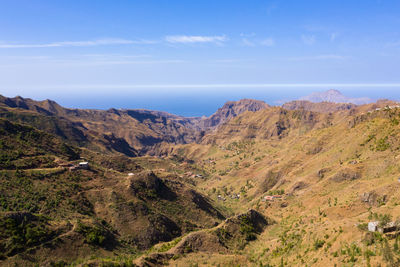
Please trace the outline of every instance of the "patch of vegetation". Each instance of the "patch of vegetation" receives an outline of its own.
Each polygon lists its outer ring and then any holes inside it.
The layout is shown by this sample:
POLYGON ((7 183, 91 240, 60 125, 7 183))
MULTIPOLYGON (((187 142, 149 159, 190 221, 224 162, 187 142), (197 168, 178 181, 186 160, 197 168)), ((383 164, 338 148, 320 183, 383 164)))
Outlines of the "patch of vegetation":
POLYGON ((55 167, 54 158, 49 156, 49 154, 58 156, 68 160, 79 159, 80 155, 80 149, 71 146, 66 144, 59 139, 52 135, 35 129, 31 127, 14 123, 0 118, 0 168, 12 170, 19 169, 44 168, 55 167))
POLYGON ((63 154, 63 155, 67 156, 68 160, 76 160, 80 158, 80 154, 77 150, 70 146, 64 143, 62 143, 60 147, 60 149, 63 154))
POLYGON ((182 237, 179 237, 170 242, 166 243, 165 243, 160 247, 156 249, 156 251, 162 253, 162 252, 166 252, 177 245, 182 239, 182 237))
POLYGON ((7 256, 11 256, 28 248, 42 243, 48 240, 52 237, 53 233, 46 225, 47 219, 40 216, 35 216, 29 213, 14 213, 16 214, 11 214, 0 219, 0 252, 7 256))
POLYGON ((277 190, 272 190, 268 191, 268 193, 266 194, 271 195, 282 195, 286 192, 285 191, 284 189, 275 189, 277 190))
POLYGON ((366 246, 370 246, 374 244, 381 243, 383 242, 385 238, 384 237, 381 233, 377 232, 367 232, 365 236, 363 240, 363 241, 366 246))
POLYGON ((247 216, 242 216, 240 219, 240 232, 245 236, 245 240, 247 241, 251 241, 256 239, 256 231, 249 217, 247 216))
POLYGON ((55 217, 63 217, 74 212, 88 215, 93 213, 93 205, 80 193, 83 189, 79 183, 92 178, 88 174, 84 174, 79 171, 75 172, 68 172, 64 170, 59 170, 55 172, 38 171, 25 171, 18 170, 14 171, 0 171, 1 182, 0 185, 0 211, 26 211, 48 215, 55 217))
POLYGON ((234 151, 239 154, 243 153, 249 150, 255 143, 255 141, 242 140, 240 141, 235 141, 227 145, 226 149, 230 151, 234 151))
POLYGON ((386 226, 392 220, 392 216, 389 214, 388 214, 370 213, 369 217, 368 217, 370 220, 375 219, 373 220, 379 221, 379 226, 382 227, 386 226))
POLYGON ((367 231, 368 229, 368 223, 361 223, 357 225, 357 228, 362 231, 367 231))
POLYGON ((80 222, 78 222, 78 226, 76 230, 76 232, 80 233, 81 234, 85 237, 85 242, 92 245, 99 246, 104 246, 106 240, 108 235, 108 233, 104 228, 99 225, 94 224, 96 225, 89 226, 91 225, 86 225, 80 222))
POLYGON ((362 143, 361 142, 360 146, 364 146, 370 142, 371 141, 376 139, 376 135, 374 134, 370 134, 366 140, 362 143))
POLYGON ((278 256, 286 255, 297 247, 301 245, 302 241, 302 238, 306 232, 305 232, 304 228, 303 230, 298 229, 297 227, 293 227, 293 225, 287 225, 285 230, 279 235, 280 242, 280 246, 278 246, 272 251, 272 255, 275 257, 280 257, 278 256))
POLYGON ((340 252, 342 256, 343 255, 346 256, 348 262, 352 263, 357 262, 359 256, 362 256, 362 251, 360 247, 355 243, 350 244, 352 245, 345 244, 342 248, 340 252))
POLYGON ((231 238, 231 234, 223 228, 218 228, 216 231, 216 233, 220 241, 224 242, 223 243, 227 240, 231 238))
POLYGON ((376 142, 376 148, 375 146, 376 151, 384 151, 388 149, 389 147, 390 149, 390 144, 388 142, 388 138, 386 135, 386 137, 378 139, 376 142))
POLYGON ((324 240, 316 239, 313 244, 314 251, 315 250, 317 250, 323 247, 325 243, 325 242, 324 240))

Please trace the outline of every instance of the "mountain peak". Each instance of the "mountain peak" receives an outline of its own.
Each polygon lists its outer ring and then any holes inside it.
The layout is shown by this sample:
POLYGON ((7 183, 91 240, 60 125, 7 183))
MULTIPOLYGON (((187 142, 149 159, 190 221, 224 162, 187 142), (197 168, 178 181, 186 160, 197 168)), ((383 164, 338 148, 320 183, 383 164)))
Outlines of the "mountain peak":
POLYGON ((326 91, 327 94, 336 95, 344 96, 343 95, 339 90, 334 89, 330 89, 326 91))
POLYGON ((231 119, 232 118, 237 116, 244 112, 249 111, 255 112, 270 107, 264 101, 251 99, 242 99, 238 101, 229 101, 224 104, 223 107, 219 108, 216 113, 215 113, 208 118, 203 121, 204 127, 209 128, 215 127, 231 119))
POLYGON ((238 107, 242 107, 248 110, 252 111, 256 111, 267 106, 267 105, 264 101, 252 99, 242 99, 238 101, 227 101, 221 109, 228 108, 238 107))
POLYGON ((373 101, 369 98, 365 97, 357 98, 352 98, 345 96, 338 90, 334 89, 331 89, 324 92, 315 92, 307 96, 303 97, 302 97, 298 100, 304 100, 316 103, 321 102, 345 103, 350 103, 358 105, 366 104, 371 102, 373 101))

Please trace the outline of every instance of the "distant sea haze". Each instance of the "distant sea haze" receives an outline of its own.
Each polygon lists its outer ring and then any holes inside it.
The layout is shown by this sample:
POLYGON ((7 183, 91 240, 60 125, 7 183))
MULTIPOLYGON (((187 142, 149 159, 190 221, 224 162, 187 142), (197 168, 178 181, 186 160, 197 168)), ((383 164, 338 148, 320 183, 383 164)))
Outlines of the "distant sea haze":
POLYGON ((299 98, 301 99, 299 100, 304 100, 312 102, 324 102, 345 103, 352 103, 358 105, 360 105, 370 103, 374 101, 370 98, 368 97, 364 97, 354 98, 345 96, 339 91, 334 89, 330 89, 330 90, 323 92, 315 92, 307 96, 299 98))
MULTIPOLYGON (((262 100, 271 105, 280 105, 293 100, 302 99, 306 99, 313 96, 317 93, 326 92, 327 90, 334 89, 340 91, 343 95, 345 99, 353 100, 357 104, 361 104, 382 99, 400 100, 400 87, 394 87, 374 88, 370 87, 364 88, 314 88, 301 87, 291 88, 282 87, 284 88, 251 88, 247 89, 237 88, 230 89, 226 88, 189 89, 185 90, 181 89, 177 90, 169 89, 123 90, 119 89, 111 90, 103 90, 95 92, 95 90, 74 90, 74 93, 69 90, 38 90, 25 94, 19 94, 23 97, 28 97, 36 100, 51 99, 57 102, 64 107, 90 109, 107 109, 112 108, 135 109, 146 109, 164 111, 174 114, 189 117, 198 117, 211 115, 227 101, 239 100, 246 98, 262 100)), ((4 95, 10 97, 17 96, 9 93, 4 95)))

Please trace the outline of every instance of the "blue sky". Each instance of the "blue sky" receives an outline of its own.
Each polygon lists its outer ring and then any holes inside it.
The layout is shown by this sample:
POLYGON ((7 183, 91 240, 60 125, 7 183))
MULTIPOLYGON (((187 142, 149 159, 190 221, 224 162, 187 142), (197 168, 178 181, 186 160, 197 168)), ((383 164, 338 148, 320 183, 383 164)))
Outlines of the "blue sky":
POLYGON ((283 100, 289 100, 312 92, 334 88, 350 96, 369 96, 373 98, 400 98, 400 0, 355 0, 315 1, 281 0, 261 1, 253 0, 207 1, 147 0, 143 1, 61 0, 1 0, 0 19, 0 94, 8 96, 20 95, 37 99, 51 98, 69 107, 107 108, 112 107, 157 109, 185 115, 208 115, 226 101, 245 97, 261 99, 273 104, 283 100))

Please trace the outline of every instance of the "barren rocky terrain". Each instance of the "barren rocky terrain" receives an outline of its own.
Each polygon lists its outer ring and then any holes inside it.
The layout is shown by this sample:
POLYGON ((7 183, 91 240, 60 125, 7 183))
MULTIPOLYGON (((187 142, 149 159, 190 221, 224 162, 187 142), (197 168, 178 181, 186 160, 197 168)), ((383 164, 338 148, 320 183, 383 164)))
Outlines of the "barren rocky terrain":
POLYGON ((279 106, 270 106, 261 101, 247 99, 235 102, 228 102, 209 118, 186 118, 162 112, 143 110, 84 110, 63 108, 53 101, 35 101, 30 99, 0 97, 0 167, 0 266, 158 266, 162 265, 185 266, 398 266, 400 261, 398 241, 400 208, 399 180, 400 174, 400 108, 396 102, 385 100, 363 105, 343 103, 296 101, 279 106), (376 221, 382 229, 391 225, 391 231, 368 232, 368 223, 376 221))

